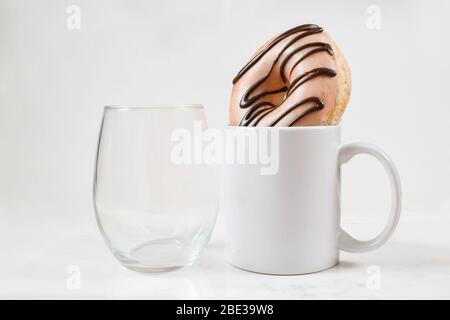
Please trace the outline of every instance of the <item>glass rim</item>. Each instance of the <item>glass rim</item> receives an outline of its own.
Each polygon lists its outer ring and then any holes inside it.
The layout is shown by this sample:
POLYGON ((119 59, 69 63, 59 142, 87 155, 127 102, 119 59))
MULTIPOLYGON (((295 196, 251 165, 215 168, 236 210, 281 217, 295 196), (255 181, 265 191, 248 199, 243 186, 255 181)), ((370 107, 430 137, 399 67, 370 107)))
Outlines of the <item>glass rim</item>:
POLYGON ((133 111, 150 110, 154 110, 158 109, 159 110, 164 109, 168 110, 189 109, 202 109, 205 107, 201 104, 172 104, 174 105, 169 104, 165 105, 166 104, 157 104, 155 105, 145 105, 139 106, 117 105, 108 105, 103 107, 105 111, 109 110, 126 111, 133 111))

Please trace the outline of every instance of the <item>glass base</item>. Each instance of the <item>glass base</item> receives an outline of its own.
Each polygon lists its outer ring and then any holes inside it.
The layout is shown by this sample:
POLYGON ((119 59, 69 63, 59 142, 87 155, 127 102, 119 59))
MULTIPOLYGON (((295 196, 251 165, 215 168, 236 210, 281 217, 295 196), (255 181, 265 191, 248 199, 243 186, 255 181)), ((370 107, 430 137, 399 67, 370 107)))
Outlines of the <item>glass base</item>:
POLYGON ((198 256, 198 250, 192 250, 192 248, 186 248, 182 241, 174 238, 151 240, 132 247, 126 255, 122 253, 116 252, 115 253, 116 258, 127 268, 136 272, 149 273, 157 273, 173 271, 186 266, 190 266, 198 256))
POLYGON ((188 265, 175 266, 171 267, 159 267, 143 266, 139 266, 122 264, 128 269, 136 272, 145 273, 160 273, 174 271, 188 265))

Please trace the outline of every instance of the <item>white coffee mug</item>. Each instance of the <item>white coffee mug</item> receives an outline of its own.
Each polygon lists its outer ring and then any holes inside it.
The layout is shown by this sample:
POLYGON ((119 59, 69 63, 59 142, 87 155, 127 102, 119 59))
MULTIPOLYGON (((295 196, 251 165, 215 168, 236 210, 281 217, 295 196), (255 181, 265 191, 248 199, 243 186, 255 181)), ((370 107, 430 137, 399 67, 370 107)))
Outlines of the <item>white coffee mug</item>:
POLYGON ((228 262, 237 267, 251 271, 270 274, 302 274, 315 272, 331 268, 339 262, 339 250, 354 252, 364 252, 376 249, 385 243, 392 234, 399 220, 401 208, 401 188, 398 174, 394 165, 387 155, 376 146, 364 143, 340 144, 340 126, 318 126, 314 127, 264 128, 229 127, 225 130, 236 138, 226 144, 225 155, 228 159, 223 171, 223 210, 226 226, 226 258, 228 262), (362 153, 372 155, 382 163, 389 178, 392 195, 389 219, 382 232, 372 240, 362 241, 355 239, 340 227, 340 167, 355 155, 362 153), (249 154, 239 154, 244 148, 249 154))

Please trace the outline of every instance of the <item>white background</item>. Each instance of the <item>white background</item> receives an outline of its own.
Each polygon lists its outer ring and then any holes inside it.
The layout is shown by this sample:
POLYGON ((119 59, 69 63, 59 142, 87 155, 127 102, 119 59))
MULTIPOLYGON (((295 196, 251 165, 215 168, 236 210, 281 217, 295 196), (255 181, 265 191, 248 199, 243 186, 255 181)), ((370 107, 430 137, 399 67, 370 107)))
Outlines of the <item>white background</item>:
MULTIPOLYGON (((344 142, 367 141, 381 146, 396 163, 402 180, 404 216, 424 215, 444 218, 450 215, 450 108, 448 96, 450 89, 450 1, 330 1, 230 0, 216 1, 80 0, 64 1, 0 0, 0 232, 2 256, 11 261, 13 252, 33 251, 43 244, 45 237, 40 231, 60 227, 56 222, 64 222, 68 227, 55 240, 62 249, 76 229, 87 235, 96 233, 92 199, 92 180, 97 139, 103 106, 112 104, 143 105, 182 103, 201 103, 205 105, 210 127, 221 127, 227 123, 227 106, 233 77, 257 47, 272 35, 302 23, 315 23, 324 27, 341 47, 352 70, 353 93, 342 121, 344 142), (67 26, 67 7, 73 4, 81 8, 81 30, 70 30, 67 26), (374 4, 381 8, 381 30, 372 30, 367 27, 367 8, 374 4), (34 229, 34 237, 27 231, 34 229)), ((343 173, 343 199, 344 221, 385 218, 388 206, 389 194, 382 167, 362 155, 346 167, 343 173)), ((61 266, 71 262, 68 257, 61 266)))

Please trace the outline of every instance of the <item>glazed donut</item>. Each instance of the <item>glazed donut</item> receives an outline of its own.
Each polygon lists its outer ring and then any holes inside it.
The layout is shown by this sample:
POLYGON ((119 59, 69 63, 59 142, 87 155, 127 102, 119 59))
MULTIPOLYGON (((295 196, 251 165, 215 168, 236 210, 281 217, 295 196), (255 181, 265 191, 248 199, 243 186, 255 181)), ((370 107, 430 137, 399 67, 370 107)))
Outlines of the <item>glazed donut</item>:
POLYGON ((312 24, 307 24, 298 26, 276 36, 263 45, 243 68, 239 72, 234 79, 229 108, 230 125, 249 126, 262 126, 266 127, 275 126, 291 126, 334 125, 338 124, 349 99, 351 88, 350 70, 342 53, 327 33, 319 26, 312 24))

